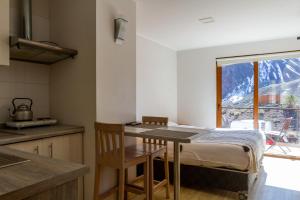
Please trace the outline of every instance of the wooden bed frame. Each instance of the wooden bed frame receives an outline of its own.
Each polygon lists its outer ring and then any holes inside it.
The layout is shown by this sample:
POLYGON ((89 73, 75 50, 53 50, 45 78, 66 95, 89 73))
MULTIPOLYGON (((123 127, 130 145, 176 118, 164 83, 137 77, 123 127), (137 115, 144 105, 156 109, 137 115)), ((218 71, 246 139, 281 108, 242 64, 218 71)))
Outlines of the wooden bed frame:
MULTIPOLYGON (((241 171, 222 168, 211 168, 181 164, 181 185, 185 187, 196 189, 211 188, 217 189, 221 189, 238 193, 238 200, 246 200, 248 197, 248 193, 251 189, 255 182, 258 176, 256 175, 259 173, 251 173, 247 171, 241 171)), ((164 178, 164 165, 163 161, 159 160, 154 160, 154 176, 156 180, 160 180, 164 178)), ((143 170, 142 166, 137 166, 137 174, 138 176, 142 174, 143 170)), ((173 172, 173 163, 169 161, 169 170, 173 172)), ((173 183, 173 175, 174 174, 170 173, 170 182, 173 183)))

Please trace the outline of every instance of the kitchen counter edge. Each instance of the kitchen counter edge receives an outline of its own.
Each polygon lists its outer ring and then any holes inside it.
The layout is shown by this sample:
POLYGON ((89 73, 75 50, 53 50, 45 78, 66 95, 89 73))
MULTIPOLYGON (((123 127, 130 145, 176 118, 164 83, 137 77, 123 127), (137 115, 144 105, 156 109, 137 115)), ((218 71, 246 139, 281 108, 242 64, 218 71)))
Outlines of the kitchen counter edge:
POLYGON ((57 125, 53 126, 45 127, 40 127, 36 128, 26 129, 26 133, 32 131, 32 133, 24 134, 15 134, 7 132, 4 132, 0 130, 0 146, 12 144, 17 143, 25 142, 42 139, 73 134, 80 133, 84 133, 85 129, 81 126, 69 125, 57 125))

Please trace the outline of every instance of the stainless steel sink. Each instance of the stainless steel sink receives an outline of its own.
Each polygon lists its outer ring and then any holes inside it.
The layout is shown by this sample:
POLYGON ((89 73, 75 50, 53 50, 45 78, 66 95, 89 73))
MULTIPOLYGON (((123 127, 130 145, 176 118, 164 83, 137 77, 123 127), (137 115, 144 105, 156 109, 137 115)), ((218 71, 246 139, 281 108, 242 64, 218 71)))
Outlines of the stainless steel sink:
POLYGON ((2 168, 9 167, 15 165, 22 164, 22 163, 30 161, 30 160, 15 156, 6 154, 0 153, 0 169, 2 168))

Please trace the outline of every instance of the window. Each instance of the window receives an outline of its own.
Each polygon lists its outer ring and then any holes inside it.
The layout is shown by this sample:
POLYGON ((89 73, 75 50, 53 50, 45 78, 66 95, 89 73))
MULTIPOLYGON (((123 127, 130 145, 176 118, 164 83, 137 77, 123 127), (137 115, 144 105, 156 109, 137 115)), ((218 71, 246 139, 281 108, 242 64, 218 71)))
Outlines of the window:
POLYGON ((242 123, 235 123, 242 120, 246 123, 251 123, 247 125, 253 126, 253 107, 254 85, 254 70, 253 63, 242 63, 238 64, 227 65, 222 67, 222 128, 244 128, 237 125, 242 125, 242 123))
POLYGON ((300 53, 297 57, 286 56, 287 58, 277 59, 281 56, 271 57, 266 57, 254 56, 235 59, 233 63, 227 58, 218 63, 217 70, 217 127, 245 129, 259 129, 264 132, 281 131, 283 126, 283 122, 288 118, 293 118, 288 130, 287 137, 288 144, 292 146, 294 145, 299 146, 300 132, 300 53))

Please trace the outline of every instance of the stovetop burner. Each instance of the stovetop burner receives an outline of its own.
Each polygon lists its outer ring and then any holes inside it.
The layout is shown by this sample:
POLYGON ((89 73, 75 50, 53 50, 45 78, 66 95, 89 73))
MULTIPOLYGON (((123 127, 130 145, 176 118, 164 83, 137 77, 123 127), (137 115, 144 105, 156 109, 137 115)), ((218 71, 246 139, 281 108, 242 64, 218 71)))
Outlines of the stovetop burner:
POLYGON ((46 118, 39 118, 41 119, 30 121, 19 121, 21 122, 14 121, 6 122, 6 126, 12 128, 20 129, 24 128, 33 127, 43 126, 50 125, 54 125, 58 123, 58 120, 54 119, 46 118))

